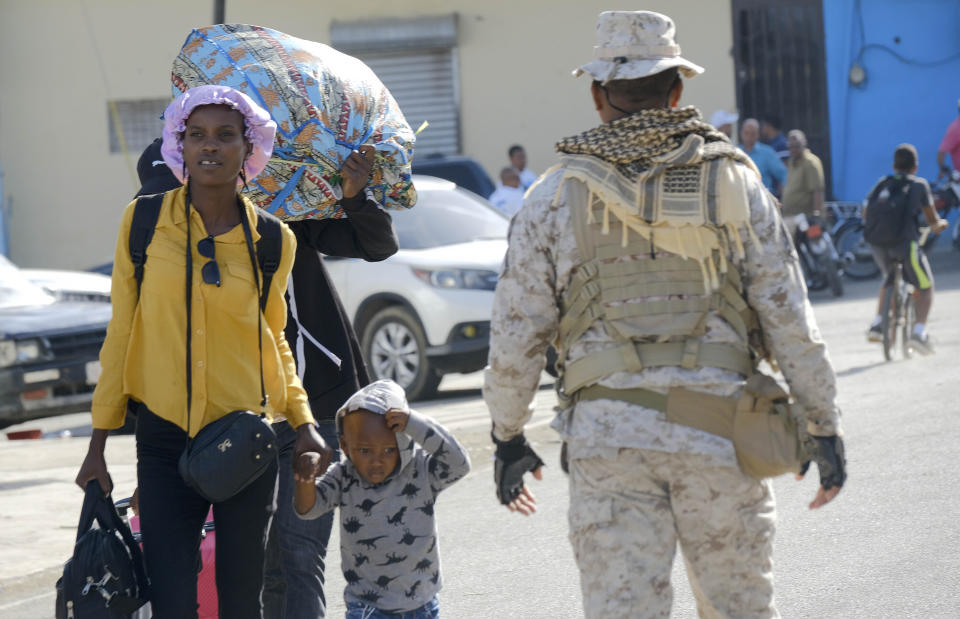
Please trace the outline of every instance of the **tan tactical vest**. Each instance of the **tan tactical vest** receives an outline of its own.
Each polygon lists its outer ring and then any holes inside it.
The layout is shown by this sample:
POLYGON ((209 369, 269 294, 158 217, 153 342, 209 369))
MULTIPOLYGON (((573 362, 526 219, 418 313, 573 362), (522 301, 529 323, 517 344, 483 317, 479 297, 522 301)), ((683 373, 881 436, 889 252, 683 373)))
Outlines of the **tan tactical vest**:
MULTIPOLYGON (((743 258, 743 248, 737 228, 750 230, 748 201, 742 175, 746 168, 725 157, 699 161, 694 154, 686 166, 667 162, 644 173, 637 182, 623 177, 614 167, 595 158, 573 155, 562 156, 563 180, 557 195, 568 207, 582 263, 574 270, 572 280, 562 299, 559 344, 562 395, 575 401, 605 397, 634 401, 627 392, 618 398, 615 391, 595 386, 598 381, 619 371, 636 372, 648 367, 675 366, 684 368, 715 367, 750 376, 763 353, 757 317, 746 303, 739 274, 727 257, 743 258), (599 323, 619 345, 567 362, 565 355, 587 330, 599 323), (741 341, 735 345, 702 342, 706 319, 713 312, 731 326, 741 341)), ((696 152, 696 142, 686 150, 696 152)))

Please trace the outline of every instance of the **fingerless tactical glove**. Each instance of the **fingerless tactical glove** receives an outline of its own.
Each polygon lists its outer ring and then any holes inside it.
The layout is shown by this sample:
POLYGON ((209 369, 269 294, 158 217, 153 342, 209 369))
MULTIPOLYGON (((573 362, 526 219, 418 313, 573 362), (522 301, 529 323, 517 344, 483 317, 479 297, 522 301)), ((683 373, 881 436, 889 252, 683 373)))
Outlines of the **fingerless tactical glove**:
MULTIPOLYGON (((842 487, 846 479, 846 466, 844 446, 842 438, 838 436, 810 436, 805 445, 808 455, 817 464, 819 472, 821 485, 825 490, 829 490, 835 486, 842 487)), ((807 460, 800 473, 805 474, 811 462, 807 460)))
POLYGON ((520 494, 524 484, 523 477, 525 473, 536 470, 545 464, 529 445, 521 433, 508 441, 500 441, 495 436, 491 435, 496 446, 494 473, 498 499, 504 505, 508 505, 520 494))

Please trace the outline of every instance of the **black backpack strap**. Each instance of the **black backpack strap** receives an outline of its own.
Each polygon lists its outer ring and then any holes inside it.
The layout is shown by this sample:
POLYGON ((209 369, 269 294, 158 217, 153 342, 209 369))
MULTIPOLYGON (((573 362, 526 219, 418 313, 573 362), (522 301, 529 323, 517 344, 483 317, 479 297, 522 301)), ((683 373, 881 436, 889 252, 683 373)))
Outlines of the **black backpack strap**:
POLYGON ((144 274, 144 266, 147 257, 146 250, 152 239, 163 201, 164 193, 142 196, 137 199, 132 220, 129 237, 129 249, 130 257, 134 267, 134 274, 137 284, 138 299, 144 274))
POLYGON ((257 258, 261 272, 263 276, 262 282, 261 311, 265 311, 273 276, 278 269, 282 254, 282 222, 277 218, 261 209, 257 209, 258 213, 257 230, 260 236, 257 246, 257 258))

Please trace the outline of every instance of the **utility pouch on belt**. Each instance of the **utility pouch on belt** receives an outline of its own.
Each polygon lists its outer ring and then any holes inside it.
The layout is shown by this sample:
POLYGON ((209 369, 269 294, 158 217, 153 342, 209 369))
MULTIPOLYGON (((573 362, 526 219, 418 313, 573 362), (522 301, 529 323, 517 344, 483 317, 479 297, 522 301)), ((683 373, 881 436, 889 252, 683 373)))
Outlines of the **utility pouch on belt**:
POLYGON ((667 396, 666 413, 668 421, 691 427, 729 439, 733 442, 740 468, 746 474, 758 480, 791 472, 798 472, 806 458, 803 453, 797 420, 791 415, 788 395, 773 378, 762 374, 754 374, 747 381, 742 395, 739 400, 676 388, 670 390, 667 396))

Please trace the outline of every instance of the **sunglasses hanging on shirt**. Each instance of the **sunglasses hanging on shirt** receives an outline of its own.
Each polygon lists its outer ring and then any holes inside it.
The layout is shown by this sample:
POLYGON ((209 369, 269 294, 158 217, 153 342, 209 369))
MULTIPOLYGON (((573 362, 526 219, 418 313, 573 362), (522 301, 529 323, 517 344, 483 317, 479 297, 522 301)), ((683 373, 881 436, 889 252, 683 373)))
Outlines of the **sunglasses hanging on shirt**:
POLYGON ((211 235, 198 242, 197 249, 199 254, 210 260, 201 268, 202 281, 207 284, 215 284, 218 288, 221 284, 221 276, 219 267, 215 257, 215 238, 211 235))

